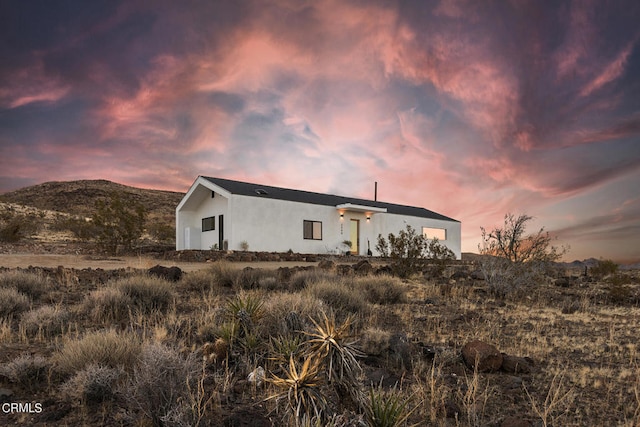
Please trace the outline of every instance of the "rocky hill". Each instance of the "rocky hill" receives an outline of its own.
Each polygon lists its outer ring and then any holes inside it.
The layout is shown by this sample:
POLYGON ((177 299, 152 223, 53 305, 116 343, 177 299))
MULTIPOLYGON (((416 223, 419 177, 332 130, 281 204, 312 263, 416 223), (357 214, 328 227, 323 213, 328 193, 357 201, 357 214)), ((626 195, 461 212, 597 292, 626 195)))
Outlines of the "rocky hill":
POLYGON ((81 180, 75 181, 47 182, 0 195, 0 202, 3 202, 32 207, 39 209, 88 217, 94 212, 97 201, 110 198, 112 194, 118 193, 132 201, 143 205, 151 218, 161 218, 165 220, 173 219, 175 215, 175 209, 184 194, 176 192, 136 188, 116 183, 106 180, 81 180))
POLYGON ((146 211, 146 233, 143 238, 145 246, 160 243, 167 245, 173 245, 175 233, 175 209, 184 194, 176 192, 136 188, 104 180, 81 180, 83 181, 49 182, 28 187, 0 195, 0 240, 3 252, 23 251, 56 252, 72 250, 77 252, 80 246, 82 252, 89 247, 92 239, 86 235, 79 234, 78 229, 96 210, 96 202, 109 199, 116 194, 121 198, 143 206, 146 211))

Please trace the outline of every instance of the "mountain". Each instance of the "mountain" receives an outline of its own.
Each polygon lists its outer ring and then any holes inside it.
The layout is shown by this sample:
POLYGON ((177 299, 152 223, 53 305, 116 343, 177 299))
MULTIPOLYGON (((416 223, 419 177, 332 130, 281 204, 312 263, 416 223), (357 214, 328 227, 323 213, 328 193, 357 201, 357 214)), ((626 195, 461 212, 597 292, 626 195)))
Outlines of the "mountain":
POLYGON ((133 202, 142 204, 148 212, 148 219, 160 219, 167 222, 174 221, 176 207, 185 193, 136 188, 104 180, 80 180, 75 181, 47 182, 0 195, 0 202, 12 203, 44 210, 53 211, 86 217, 90 217, 95 210, 96 201, 108 199, 116 192, 133 202))

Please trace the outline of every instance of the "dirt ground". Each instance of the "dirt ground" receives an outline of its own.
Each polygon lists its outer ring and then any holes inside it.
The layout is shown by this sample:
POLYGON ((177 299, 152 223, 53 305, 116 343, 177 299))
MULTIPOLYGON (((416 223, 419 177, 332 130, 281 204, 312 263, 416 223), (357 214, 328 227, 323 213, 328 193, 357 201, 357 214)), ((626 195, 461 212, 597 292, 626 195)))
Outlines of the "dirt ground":
MULTIPOLYGON (((102 257, 79 255, 47 254, 15 253, 13 254, 0 254, 0 267, 10 268, 45 267, 54 268, 60 266, 68 268, 83 269, 88 268, 110 270, 130 267, 140 269, 147 269, 159 264, 167 267, 176 266, 187 272, 208 268, 211 263, 203 262, 185 262, 161 260, 146 256, 102 257)), ((316 266, 318 262, 288 261, 279 262, 232 262, 232 266, 239 269, 249 266, 255 268, 276 269, 280 267, 309 266, 316 266)))

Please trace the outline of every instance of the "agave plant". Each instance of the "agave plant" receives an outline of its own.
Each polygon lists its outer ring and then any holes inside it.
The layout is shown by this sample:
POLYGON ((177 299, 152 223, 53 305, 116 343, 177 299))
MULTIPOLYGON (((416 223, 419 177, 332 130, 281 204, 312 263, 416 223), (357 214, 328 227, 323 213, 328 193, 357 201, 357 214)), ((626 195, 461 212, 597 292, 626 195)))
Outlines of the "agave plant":
POLYGON ((326 398, 321 389, 322 379, 318 360, 311 357, 307 357, 299 368, 292 354, 289 359, 289 367, 285 371, 284 377, 279 377, 272 374, 272 378, 267 380, 282 390, 266 399, 275 399, 278 404, 286 401, 285 405, 289 412, 290 420, 297 426, 303 425, 313 419, 319 420, 327 414, 328 404, 326 398))

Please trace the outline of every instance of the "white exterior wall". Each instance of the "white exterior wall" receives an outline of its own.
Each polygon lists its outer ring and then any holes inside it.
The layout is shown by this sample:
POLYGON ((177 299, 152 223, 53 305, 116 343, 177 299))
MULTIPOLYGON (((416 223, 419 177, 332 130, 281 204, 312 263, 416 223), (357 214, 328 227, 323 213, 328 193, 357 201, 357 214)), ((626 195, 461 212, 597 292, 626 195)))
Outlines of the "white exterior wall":
POLYGON ((369 246, 374 255, 379 255, 375 248, 379 233, 386 238, 389 233, 397 234, 409 224, 420 234, 423 227, 446 229, 446 239, 441 242, 451 249, 457 258, 461 259, 461 226, 460 222, 433 219, 385 213, 371 213, 356 211, 341 211, 332 206, 318 205, 265 198, 258 196, 228 195, 229 199, 218 193, 211 199, 211 189, 199 185, 190 192, 187 200, 182 202, 176 213, 176 250, 191 249, 207 250, 218 243, 219 229, 219 215, 224 215, 224 237, 230 250, 240 250, 242 241, 247 241, 249 251, 264 251, 285 252, 290 250, 301 253, 315 253, 342 252, 347 249, 341 242, 350 239, 350 229, 351 219, 359 220, 359 255, 366 255, 369 246), (322 240, 309 240, 303 238, 303 220, 318 221, 322 222, 322 240), (215 216, 215 230, 202 232, 202 218, 215 216), (186 227, 190 228, 191 247, 186 247, 185 232, 186 227))
POLYGON ((225 239, 228 239, 227 221, 229 220, 228 209, 228 199, 217 193, 213 199, 211 195, 212 190, 202 187, 198 187, 190 196, 190 200, 180 210, 176 212, 176 250, 193 249, 209 250, 214 245, 218 244, 219 230, 219 215, 224 215, 224 229, 225 239), (215 230, 202 232, 202 218, 215 216, 215 230), (191 236, 190 242, 185 241, 185 228, 190 228, 189 233, 191 236), (191 243, 188 247, 187 243, 191 243))
POLYGON ((229 239, 229 249, 236 250, 240 249, 241 242, 246 241, 250 250, 285 252, 290 249, 295 252, 304 253, 324 253, 333 248, 340 242, 336 240, 339 233, 337 219, 340 215, 334 207, 248 196, 234 195, 230 203, 229 226, 225 225, 225 230, 230 230, 229 239), (303 239, 303 220, 322 222, 322 240, 303 239))

